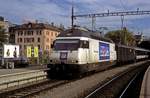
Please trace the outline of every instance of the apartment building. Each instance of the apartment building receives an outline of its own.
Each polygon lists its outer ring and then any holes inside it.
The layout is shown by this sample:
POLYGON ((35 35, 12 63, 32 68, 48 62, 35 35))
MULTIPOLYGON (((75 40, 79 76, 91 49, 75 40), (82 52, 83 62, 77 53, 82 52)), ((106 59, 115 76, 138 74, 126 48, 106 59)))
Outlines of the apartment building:
POLYGON ((25 24, 14 26, 16 27, 11 27, 10 30, 11 34, 10 35, 10 43, 14 43, 20 45, 20 55, 27 57, 26 56, 26 52, 27 46, 38 47, 39 51, 40 52, 42 53, 46 52, 46 54, 50 54, 51 50, 51 45, 57 36, 58 36, 61 31, 62 30, 54 26, 49 24, 39 23, 30 23, 30 22, 25 24))

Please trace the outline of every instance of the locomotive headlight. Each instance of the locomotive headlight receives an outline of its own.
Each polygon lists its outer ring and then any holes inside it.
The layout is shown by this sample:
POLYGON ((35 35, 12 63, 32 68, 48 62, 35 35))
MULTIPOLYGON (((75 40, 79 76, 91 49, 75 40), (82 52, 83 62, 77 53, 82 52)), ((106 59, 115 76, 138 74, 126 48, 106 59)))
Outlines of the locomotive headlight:
POLYGON ((78 63, 78 60, 76 60, 76 63, 78 63))
POLYGON ((49 61, 52 62, 52 60, 49 61))
POLYGON ((74 61, 75 60, 71 60, 72 64, 74 61))
POLYGON ((72 63, 78 63, 78 61, 76 60, 71 60, 72 63))

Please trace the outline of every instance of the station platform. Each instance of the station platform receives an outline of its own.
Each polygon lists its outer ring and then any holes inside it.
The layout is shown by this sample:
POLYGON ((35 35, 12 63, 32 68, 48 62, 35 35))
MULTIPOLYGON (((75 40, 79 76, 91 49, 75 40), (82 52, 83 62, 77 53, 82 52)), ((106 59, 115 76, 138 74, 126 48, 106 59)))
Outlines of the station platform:
POLYGON ((47 70, 46 66, 39 65, 41 66, 32 66, 24 68, 7 69, 0 69, 0 92, 2 89, 6 89, 9 88, 13 86, 16 86, 27 83, 40 80, 45 79, 46 79, 47 75, 46 69, 47 70))
POLYGON ((19 68, 9 69, 1 68, 0 71, 0 76, 3 75, 7 75, 12 74, 25 72, 35 70, 43 70, 47 68, 45 65, 34 65, 36 66, 31 66, 23 68, 19 68))
POLYGON ((139 98, 150 98, 150 65, 145 73, 142 84, 139 98))

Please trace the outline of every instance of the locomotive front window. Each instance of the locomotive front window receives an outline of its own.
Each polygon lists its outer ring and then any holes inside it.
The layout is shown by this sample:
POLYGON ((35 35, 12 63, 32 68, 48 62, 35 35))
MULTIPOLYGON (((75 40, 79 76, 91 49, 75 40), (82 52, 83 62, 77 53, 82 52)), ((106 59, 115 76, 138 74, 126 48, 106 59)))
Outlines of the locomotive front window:
POLYGON ((54 49, 57 50, 77 50, 79 47, 79 40, 56 40, 54 45, 54 49))
POLYGON ((89 41, 83 40, 81 40, 80 43, 80 48, 89 48, 89 41))

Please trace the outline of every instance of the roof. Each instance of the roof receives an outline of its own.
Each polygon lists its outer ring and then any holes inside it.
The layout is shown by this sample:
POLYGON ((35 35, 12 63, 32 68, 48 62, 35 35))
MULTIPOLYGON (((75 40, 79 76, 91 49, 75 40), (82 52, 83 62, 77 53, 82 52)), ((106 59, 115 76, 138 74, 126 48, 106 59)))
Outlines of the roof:
POLYGON ((74 29, 69 29, 60 33, 58 37, 86 37, 99 40, 109 42, 113 43, 112 42, 112 40, 105 38, 100 35, 100 33, 94 32, 89 31, 84 29, 72 28, 74 29))
POLYGON ((13 27, 11 27, 11 29, 16 30, 29 30, 32 29, 30 30, 35 29, 48 29, 56 31, 61 32, 61 29, 55 26, 49 24, 39 23, 26 23, 28 24, 17 25, 13 27))

